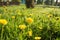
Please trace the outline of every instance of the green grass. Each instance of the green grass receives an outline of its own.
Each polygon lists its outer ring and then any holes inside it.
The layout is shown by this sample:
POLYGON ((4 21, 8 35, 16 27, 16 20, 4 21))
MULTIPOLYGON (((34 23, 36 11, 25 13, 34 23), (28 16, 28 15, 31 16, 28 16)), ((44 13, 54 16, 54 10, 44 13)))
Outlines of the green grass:
POLYGON ((8 7, 4 6, 5 7, 0 7, 0 12, 1 16, 0 14, 0 19, 4 19, 7 20, 8 24, 7 22, 7 25, 2 25, 0 22, 0 40, 35 40, 35 37, 41 37, 41 40, 60 40, 60 36, 59 38, 60 34, 60 8, 49 8, 45 7, 47 8, 40 7, 36 7, 32 9, 28 9, 23 5, 19 5, 21 6, 6 6, 8 7), (33 20, 34 21, 30 24, 29 25, 26 21, 25 22, 26 18, 32 18, 33 20), (19 29, 19 25, 26 25, 26 29, 23 30, 19 29), (28 33, 29 30, 32 30, 32 36, 29 36, 28 33), (12 18, 13 15, 15 18, 12 18))

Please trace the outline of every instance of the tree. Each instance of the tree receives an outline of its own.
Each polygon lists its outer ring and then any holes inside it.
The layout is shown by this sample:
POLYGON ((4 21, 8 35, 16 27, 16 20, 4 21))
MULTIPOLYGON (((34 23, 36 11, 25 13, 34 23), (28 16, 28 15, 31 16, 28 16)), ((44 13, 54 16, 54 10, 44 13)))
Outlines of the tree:
POLYGON ((58 0, 56 0, 56 4, 54 5, 58 5, 58 0))
POLYGON ((1 0, 0 1, 1 3, 1 0))
POLYGON ((20 4, 20 0, 12 0, 11 4, 19 5, 20 4))
POLYGON ((44 5, 44 1, 46 0, 42 0, 42 4, 44 5))
POLYGON ((12 0, 12 2, 20 2, 20 0, 12 0))
POLYGON ((21 4, 22 2, 24 5, 25 1, 26 0, 21 0, 21 4))
POLYGON ((44 4, 45 0, 38 0, 37 3, 40 4, 44 4))
POLYGON ((51 5, 54 5, 54 0, 51 0, 51 5))
POLYGON ((45 3, 47 5, 51 5, 51 0, 46 0, 45 3))
POLYGON ((26 0, 26 7, 29 8, 34 8, 34 0, 26 0))
POLYGON ((38 4, 42 4, 42 0, 38 0, 37 3, 38 4))

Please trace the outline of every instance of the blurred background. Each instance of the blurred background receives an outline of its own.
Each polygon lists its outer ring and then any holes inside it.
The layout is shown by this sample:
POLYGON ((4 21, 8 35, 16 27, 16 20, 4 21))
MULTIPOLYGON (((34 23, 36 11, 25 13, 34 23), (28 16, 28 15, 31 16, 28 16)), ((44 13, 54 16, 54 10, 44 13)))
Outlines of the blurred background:
MULTIPOLYGON (((60 6, 60 0, 34 0, 35 4, 39 4, 48 5, 60 6)), ((11 5, 16 4, 14 5, 25 4, 25 1, 27 0, 0 0, 0 5, 9 5, 7 4, 11 5)))

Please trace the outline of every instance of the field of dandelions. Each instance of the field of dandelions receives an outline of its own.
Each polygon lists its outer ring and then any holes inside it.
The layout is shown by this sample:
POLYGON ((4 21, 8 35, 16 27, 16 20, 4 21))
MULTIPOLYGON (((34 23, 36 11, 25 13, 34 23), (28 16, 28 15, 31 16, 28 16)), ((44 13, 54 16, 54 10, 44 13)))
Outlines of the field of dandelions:
POLYGON ((60 8, 49 8, 45 7, 47 8, 40 7, 36 7, 32 9, 28 9, 24 7, 26 6, 21 5, 23 6, 6 6, 0 7, 0 40, 60 40, 60 8))

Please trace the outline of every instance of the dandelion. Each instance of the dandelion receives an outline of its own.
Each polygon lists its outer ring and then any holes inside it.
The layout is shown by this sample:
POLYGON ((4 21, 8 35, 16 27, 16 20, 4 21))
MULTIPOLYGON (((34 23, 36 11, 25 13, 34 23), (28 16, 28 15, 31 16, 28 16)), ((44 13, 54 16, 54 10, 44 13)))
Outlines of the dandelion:
POLYGON ((33 21, 33 19, 31 18, 27 18, 26 21, 28 23, 32 23, 33 21))
POLYGON ((15 16, 12 16, 13 19, 15 19, 15 16))
POLYGON ((40 40, 42 38, 40 37, 35 37, 35 40, 40 40))
POLYGON ((19 25, 19 27, 22 31, 23 30, 26 28, 26 25, 19 25))
POLYGON ((32 36, 32 30, 30 30, 29 32, 28 30, 28 35, 31 36, 32 36))
POLYGON ((0 19, 0 24, 6 25, 8 23, 7 20, 3 19, 0 19))

